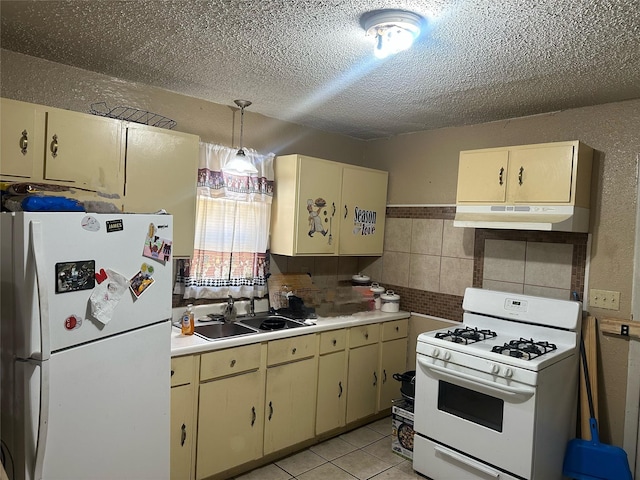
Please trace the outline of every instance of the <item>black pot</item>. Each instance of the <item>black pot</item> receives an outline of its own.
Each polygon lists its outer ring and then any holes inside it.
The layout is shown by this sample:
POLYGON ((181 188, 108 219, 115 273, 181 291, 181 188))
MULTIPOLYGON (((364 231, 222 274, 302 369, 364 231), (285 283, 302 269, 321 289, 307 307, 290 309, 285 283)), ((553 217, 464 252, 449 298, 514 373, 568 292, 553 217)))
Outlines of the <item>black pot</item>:
POLYGON ((404 398, 413 402, 415 395, 415 371, 408 371, 402 374, 398 373, 394 373, 393 376, 394 379, 402 383, 401 388, 401 393, 404 398))

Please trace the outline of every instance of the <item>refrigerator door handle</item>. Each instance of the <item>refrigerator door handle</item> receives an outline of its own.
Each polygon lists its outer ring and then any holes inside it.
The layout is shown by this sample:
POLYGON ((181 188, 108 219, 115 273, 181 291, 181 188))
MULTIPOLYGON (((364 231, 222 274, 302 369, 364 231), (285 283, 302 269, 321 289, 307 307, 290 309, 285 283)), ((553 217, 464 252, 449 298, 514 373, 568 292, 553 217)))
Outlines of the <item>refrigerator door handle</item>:
POLYGON ((49 361, 38 362, 40 369, 40 406, 36 444, 34 470, 34 479, 39 480, 43 479, 43 465, 48 433, 49 407, 49 395, 50 391, 49 386, 50 372, 49 361))
POLYGON ((50 342, 49 309, 47 282, 45 271, 44 246, 42 234, 42 226, 40 222, 36 221, 30 221, 30 242, 34 257, 36 278, 38 289, 39 316, 40 324, 40 356, 39 360, 45 361, 50 358, 51 349, 50 342))

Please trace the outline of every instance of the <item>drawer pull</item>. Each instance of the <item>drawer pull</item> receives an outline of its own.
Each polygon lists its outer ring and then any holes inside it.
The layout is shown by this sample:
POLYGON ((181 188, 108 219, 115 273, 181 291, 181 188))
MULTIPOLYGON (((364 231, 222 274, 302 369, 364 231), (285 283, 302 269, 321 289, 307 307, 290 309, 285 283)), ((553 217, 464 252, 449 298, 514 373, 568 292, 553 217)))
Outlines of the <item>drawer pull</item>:
POLYGON ((332 340, 332 345, 335 346, 336 346, 337 342, 337 340, 335 339, 332 340))
POLYGON ((184 446, 186 439, 186 425, 183 423, 181 427, 181 446, 184 446))
POLYGON ((57 155, 58 149, 58 139, 57 135, 54 134, 52 138, 52 141, 50 145, 50 150, 54 159, 57 155))
POLYGON ((365 333, 364 335, 365 339, 368 339, 369 337, 368 333, 365 333))
POLYGON ((172 377, 175 373, 175 370, 172 369, 171 371, 171 375, 172 377))
POLYGON ((27 154, 28 142, 28 134, 27 130, 23 130, 22 135, 20 141, 20 146, 21 152, 24 156, 25 155, 27 154))
POLYGON ((339 393, 338 398, 342 398, 341 397, 343 393, 343 389, 341 381, 339 381, 339 393))
POLYGON ((292 354, 295 355, 297 350, 295 347, 292 349, 292 354))
POLYGON ((253 427, 255 423, 256 419, 256 414, 255 407, 252 407, 252 415, 251 426, 253 427))
POLYGON ((399 326, 396 326, 395 328, 396 332, 399 332, 399 326))
POLYGON ((230 367, 234 367, 236 363, 236 360, 234 359, 232 359, 230 363, 230 367))
POLYGON ((269 422, 272 418, 273 412, 273 408, 271 400, 269 403, 269 408, 270 410, 268 418, 269 422))
POLYGON ((377 384, 377 374, 374 370, 373 374, 374 378, 373 386, 376 386, 377 384))

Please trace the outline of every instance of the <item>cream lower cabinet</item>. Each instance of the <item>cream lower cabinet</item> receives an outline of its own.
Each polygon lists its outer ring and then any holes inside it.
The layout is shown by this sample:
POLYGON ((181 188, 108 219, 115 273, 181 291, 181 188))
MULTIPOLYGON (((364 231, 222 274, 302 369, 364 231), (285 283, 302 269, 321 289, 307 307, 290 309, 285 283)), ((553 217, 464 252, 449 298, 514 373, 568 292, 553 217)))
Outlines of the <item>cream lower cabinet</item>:
POLYGON ((262 344, 255 344, 203 354, 201 359, 197 443, 196 478, 203 479, 261 457, 263 441, 264 409, 264 371, 261 367, 262 362, 263 348, 262 344))
POLYGON ((7 180, 22 181, 26 179, 38 182, 45 182, 97 192, 113 194, 121 194, 122 187, 121 152, 121 122, 113 119, 2 98, 0 102, 1 136, 1 148, 0 175, 7 180))
POLYGON ((382 255, 386 208, 387 172, 299 155, 288 155, 275 158, 275 171, 276 189, 272 210, 271 239, 271 253, 290 256, 321 255, 382 255))
POLYGON ((392 407, 392 401, 398 399, 402 398, 400 390, 402 384, 393 378, 393 373, 405 373, 407 364, 408 320, 406 319, 383 323, 381 326, 382 330, 382 335, 380 347, 380 376, 377 411, 381 411, 392 407))
POLYGON ((376 412, 379 377, 379 350, 380 324, 367 325, 349 328, 348 341, 349 346, 347 412, 346 417, 347 424, 362 418, 372 415, 376 412))
POLYGON ((265 407, 264 448, 265 455, 304 441, 314 437, 317 378, 317 340, 315 334, 310 334, 268 342, 265 407))
POLYGON ((196 356, 172 357, 171 366, 171 408, 170 417, 171 421, 170 436, 170 480, 189 480, 193 478, 193 443, 195 439, 196 407, 197 370, 200 357, 196 356))
POLYGON ((123 206, 125 212, 142 213, 152 213, 162 209, 173 215, 173 255, 179 257, 191 257, 193 252, 195 228, 197 175, 199 148, 199 137, 192 135, 138 124, 127 123, 126 130, 125 176, 123 206))
POLYGON ((345 425, 347 389, 348 391, 347 378, 346 329, 324 332, 319 335, 320 339, 318 373, 318 388, 316 408, 316 436, 345 425))

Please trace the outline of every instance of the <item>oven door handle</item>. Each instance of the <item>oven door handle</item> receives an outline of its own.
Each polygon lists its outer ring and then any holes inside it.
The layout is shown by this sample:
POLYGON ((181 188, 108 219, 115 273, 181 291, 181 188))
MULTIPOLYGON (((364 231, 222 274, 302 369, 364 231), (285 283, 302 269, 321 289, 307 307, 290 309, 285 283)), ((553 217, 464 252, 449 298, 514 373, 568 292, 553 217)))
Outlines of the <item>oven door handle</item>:
POLYGON ((426 361, 419 357, 417 362, 425 368, 432 370, 440 375, 448 378, 451 380, 460 382, 461 380, 464 382, 482 386, 496 392, 504 393, 513 396, 522 396, 529 397, 534 395, 535 391, 534 389, 514 387, 490 381, 461 372, 452 373, 449 369, 428 363, 426 361))
POLYGON ((500 478, 500 472, 469 458, 462 455, 457 452, 448 449, 439 445, 434 445, 434 450, 438 453, 453 460, 468 466, 492 478, 500 478))

